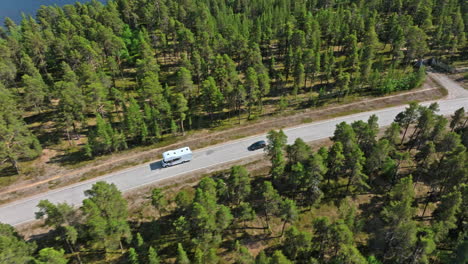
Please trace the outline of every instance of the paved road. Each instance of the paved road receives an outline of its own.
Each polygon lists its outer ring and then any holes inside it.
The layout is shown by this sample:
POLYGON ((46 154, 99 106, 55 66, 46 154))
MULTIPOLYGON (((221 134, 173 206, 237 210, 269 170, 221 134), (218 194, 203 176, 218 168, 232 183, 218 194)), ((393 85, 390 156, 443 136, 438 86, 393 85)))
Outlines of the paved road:
MULTIPOLYGON (((251 152, 246 149, 253 142, 267 138, 264 134, 230 142, 209 147, 195 151, 193 160, 188 163, 168 168, 162 169, 159 161, 156 161, 111 174, 31 197, 0 207, 0 222, 16 225, 28 222, 34 219, 34 214, 37 210, 36 206, 40 200, 47 199, 53 203, 64 202, 79 206, 84 198, 83 192, 88 189, 97 181, 104 181, 116 184, 121 191, 128 191, 152 183, 179 175, 188 173, 219 164, 238 160, 261 153, 261 150, 251 152)), ((385 126, 390 124, 398 113, 404 110, 405 106, 400 106, 380 110, 361 113, 308 124, 284 130, 288 137, 288 143, 292 143, 296 138, 300 137, 308 142, 325 138, 332 136, 336 125, 341 122, 352 122, 358 120, 367 120, 372 113, 378 116, 380 126, 385 126)), ((452 89, 456 92, 460 90, 456 83, 447 78, 443 80, 449 88, 449 98, 458 97, 454 99, 447 99, 438 101, 440 108, 440 114, 447 115, 451 114, 460 107, 468 108, 468 94, 461 93, 451 97, 452 89)), ((429 105, 429 102, 423 104, 429 105)))

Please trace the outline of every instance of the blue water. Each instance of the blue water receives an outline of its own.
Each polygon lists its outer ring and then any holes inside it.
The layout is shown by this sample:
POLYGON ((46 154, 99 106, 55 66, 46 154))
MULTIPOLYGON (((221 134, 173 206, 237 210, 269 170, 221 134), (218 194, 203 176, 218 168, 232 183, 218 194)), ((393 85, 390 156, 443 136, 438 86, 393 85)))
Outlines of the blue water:
MULTIPOLYGON (((43 5, 55 5, 62 6, 68 4, 73 4, 76 2, 87 2, 91 0, 0 0, 0 25, 3 25, 4 20, 7 16, 18 23, 21 19, 21 13, 28 15, 32 15, 34 16, 38 8, 43 5)), ((105 0, 98 0, 102 2, 105 2, 105 0)))

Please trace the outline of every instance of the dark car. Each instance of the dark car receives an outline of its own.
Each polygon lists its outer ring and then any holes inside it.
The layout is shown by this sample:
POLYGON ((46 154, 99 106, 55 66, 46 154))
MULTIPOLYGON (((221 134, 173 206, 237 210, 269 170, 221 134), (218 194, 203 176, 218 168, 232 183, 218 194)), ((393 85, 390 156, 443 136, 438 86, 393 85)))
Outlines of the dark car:
POLYGON ((258 141, 254 143, 248 147, 248 150, 253 151, 259 149, 265 148, 266 146, 266 142, 263 140, 259 141, 258 141))

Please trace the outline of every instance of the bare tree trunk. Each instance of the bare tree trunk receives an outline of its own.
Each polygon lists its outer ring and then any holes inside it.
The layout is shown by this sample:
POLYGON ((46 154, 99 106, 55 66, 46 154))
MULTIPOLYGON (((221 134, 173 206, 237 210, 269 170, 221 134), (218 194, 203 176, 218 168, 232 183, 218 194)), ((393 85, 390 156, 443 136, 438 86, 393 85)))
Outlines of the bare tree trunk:
POLYGON ((270 231, 269 216, 267 211, 265 211, 266 228, 265 230, 266 230, 270 231))
POLYGON ((73 146, 70 134, 68 127, 66 129, 67 139, 70 146, 73 146))
POLYGON ((79 263, 82 264, 82 259, 81 261, 80 253, 78 252, 74 252, 76 251, 74 250, 72 245, 71 244, 67 238, 66 241, 66 242, 69 247, 70 250, 72 254, 75 254, 76 253, 76 256, 79 263))
POLYGON ((182 132, 182 135, 185 136, 184 123, 182 119, 180 119, 180 123, 182 132))
POLYGON ((286 224, 287 224, 287 221, 284 221, 282 228, 282 229, 280 237, 283 237, 286 224))
POLYGON ((411 124, 408 124, 405 129, 401 142, 400 146, 401 145, 405 142, 404 141, 405 137, 407 132, 410 125, 411 124))
POLYGON ((423 218, 425 214, 429 201, 429 197, 428 199, 427 197, 426 202, 422 213, 421 218, 423 218))
POLYGON ((20 171, 17 160, 13 159, 14 158, 9 157, 9 160, 12 165, 15 169, 18 175, 19 173, 20 175, 20 171))
POLYGON ((305 74, 304 83, 304 91, 308 90, 307 89, 307 81, 308 77, 307 79, 308 75, 309 74, 305 74))
POLYGON ((346 194, 350 193, 349 192, 349 190, 351 183, 352 177, 351 176, 348 178, 348 182, 346 188, 346 194))

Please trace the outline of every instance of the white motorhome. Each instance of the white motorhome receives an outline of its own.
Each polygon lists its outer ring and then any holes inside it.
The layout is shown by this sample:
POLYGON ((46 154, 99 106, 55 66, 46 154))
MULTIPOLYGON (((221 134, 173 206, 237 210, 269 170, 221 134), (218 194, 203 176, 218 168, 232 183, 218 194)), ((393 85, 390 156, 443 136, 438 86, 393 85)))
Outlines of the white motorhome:
POLYGON ((163 156, 162 163, 162 167, 167 167, 172 166, 183 163, 188 162, 192 159, 192 153, 189 147, 185 147, 179 149, 166 151, 161 155, 163 156))

